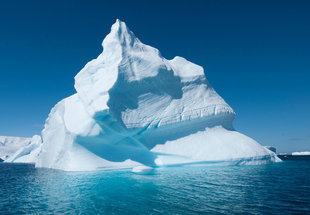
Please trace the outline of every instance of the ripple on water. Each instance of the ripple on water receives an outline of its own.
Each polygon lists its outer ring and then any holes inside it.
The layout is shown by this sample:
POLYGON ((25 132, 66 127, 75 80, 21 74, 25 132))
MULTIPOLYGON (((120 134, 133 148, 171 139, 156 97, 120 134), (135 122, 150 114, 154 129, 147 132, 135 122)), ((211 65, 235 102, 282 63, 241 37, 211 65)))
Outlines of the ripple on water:
POLYGON ((152 175, 137 175, 127 171, 73 172, 68 172, 46 169, 35 169, 32 165, 18 164, 0 164, 0 214, 22 214, 63 213, 74 214, 81 213, 92 214, 96 213, 117 214, 219 214, 236 214, 240 213, 257 214, 271 213, 276 214, 289 213, 293 214, 297 213, 304 214, 310 213, 310 161, 288 161, 271 165, 255 166, 210 166, 161 168, 155 170, 152 175))

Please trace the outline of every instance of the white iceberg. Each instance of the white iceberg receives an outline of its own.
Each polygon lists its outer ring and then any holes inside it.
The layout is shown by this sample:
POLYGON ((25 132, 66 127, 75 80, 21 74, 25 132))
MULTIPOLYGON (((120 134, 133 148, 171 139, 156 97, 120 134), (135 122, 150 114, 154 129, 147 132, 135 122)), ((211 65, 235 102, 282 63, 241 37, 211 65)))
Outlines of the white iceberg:
POLYGON ((31 138, 16 137, 4 136, 0 136, 0 159, 5 161, 6 160, 10 158, 15 153, 20 149, 24 147, 25 147, 31 143, 31 138))
POLYGON ((30 140, 28 144, 21 147, 13 154, 5 160, 5 162, 9 162, 28 163, 35 163, 41 150, 42 142, 41 137, 37 135, 34 135, 30 140))
POLYGON ((310 155, 310 151, 305 151, 303 152, 294 152, 291 154, 295 156, 304 155, 302 156, 306 155, 310 155))
POLYGON ((134 173, 152 169, 147 167, 219 162, 227 162, 235 164, 263 164, 279 161, 278 157, 252 139, 234 130, 232 124, 235 114, 231 107, 217 94, 205 77, 203 68, 180 57, 168 60, 161 56, 158 50, 141 42, 127 27, 125 23, 117 20, 102 43, 103 51, 97 58, 88 63, 75 77, 75 88, 77 93, 59 102, 51 111, 42 132, 42 144, 37 144, 32 152, 27 154, 28 158, 18 157, 19 160, 35 162, 36 167, 43 167, 74 171, 123 168, 133 168, 134 173))

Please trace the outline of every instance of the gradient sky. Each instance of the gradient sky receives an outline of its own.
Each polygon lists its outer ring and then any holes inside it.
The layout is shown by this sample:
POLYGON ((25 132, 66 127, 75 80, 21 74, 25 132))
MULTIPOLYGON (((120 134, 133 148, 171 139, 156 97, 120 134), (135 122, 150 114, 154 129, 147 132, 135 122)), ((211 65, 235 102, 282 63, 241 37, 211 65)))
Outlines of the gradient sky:
POLYGON ((74 77, 88 61, 98 56, 102 50, 101 43, 117 17, 126 22, 129 27, 143 43, 153 46, 159 49, 165 58, 170 59, 178 55, 204 67, 206 76, 215 89, 231 106, 237 114, 234 124, 236 129, 257 140, 263 145, 276 146, 279 152, 286 152, 310 150, 310 1, 270 1, 224 1, 220 0, 192 1, 160 1, 23 1, 5 0, 0 2, 0 135, 15 136, 31 136, 40 132, 51 108, 60 100, 74 93, 74 77))

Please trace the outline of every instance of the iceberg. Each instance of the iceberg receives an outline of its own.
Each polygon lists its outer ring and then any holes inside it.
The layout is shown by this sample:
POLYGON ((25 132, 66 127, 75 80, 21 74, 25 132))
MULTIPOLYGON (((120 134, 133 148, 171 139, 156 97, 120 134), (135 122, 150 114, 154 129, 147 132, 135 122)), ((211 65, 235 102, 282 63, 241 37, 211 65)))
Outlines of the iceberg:
POLYGON ((30 144, 31 142, 31 138, 16 137, 4 136, 0 136, 0 159, 5 161, 6 160, 8 159, 21 148, 22 148, 30 144))
POLYGON ((297 156, 302 155, 302 156, 306 155, 310 155, 310 151, 306 151, 302 152, 293 152, 292 154, 293 156, 297 156))
POLYGON ((37 167, 51 168, 72 171, 82 171, 104 169, 133 168, 133 172, 150 172, 154 167, 176 165, 186 165, 206 163, 255 164, 263 164, 281 161, 275 154, 262 146, 254 140, 236 131, 233 127, 232 123, 235 117, 235 112, 216 92, 206 78, 203 68, 181 57, 176 57, 171 60, 165 59, 156 48, 143 44, 128 28, 124 22, 117 20, 112 26, 111 31, 102 42, 103 52, 95 59, 86 64, 84 68, 75 76, 75 94, 58 102, 49 114, 42 132, 42 140, 37 136, 32 145, 22 149, 12 157, 12 161, 34 162, 37 167))
POLYGON ((27 145, 25 145, 21 147, 13 154, 5 160, 5 162, 9 162, 26 163, 35 163, 37 159, 41 149, 42 141, 40 136, 38 135, 34 135, 30 140, 27 145))

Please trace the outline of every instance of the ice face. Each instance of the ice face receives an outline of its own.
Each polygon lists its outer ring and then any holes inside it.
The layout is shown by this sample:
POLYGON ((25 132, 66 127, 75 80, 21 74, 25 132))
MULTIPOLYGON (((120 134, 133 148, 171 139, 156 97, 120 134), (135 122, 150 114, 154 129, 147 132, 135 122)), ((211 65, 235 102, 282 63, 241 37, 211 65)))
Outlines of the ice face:
POLYGON ((263 147, 250 138, 233 130, 232 124, 235 114, 231 108, 215 91, 205 77, 203 68, 180 57, 168 60, 161 56, 158 50, 141 42, 127 27, 125 23, 117 20, 102 43, 103 51, 97 58, 88 63, 75 77, 75 88, 77 93, 59 102, 51 111, 42 132, 43 143, 31 157, 36 157, 35 162, 37 167, 45 167, 66 170, 87 170, 134 167, 133 172, 140 171, 141 166, 145 169, 150 166, 173 165, 205 162, 266 163, 278 161, 276 155, 263 147))
POLYGON ((176 57, 171 60, 164 59, 158 50, 142 43, 127 27, 125 23, 118 20, 112 27, 111 32, 103 41, 103 51, 98 58, 87 64, 75 77, 75 87, 81 100, 86 108, 87 112, 93 117, 99 117, 109 112, 117 121, 121 123, 127 128, 142 128, 148 125, 150 127, 166 125, 216 114, 223 113, 230 115, 234 115, 233 110, 225 102, 214 90, 208 82, 205 77, 203 68, 180 57, 176 57))

